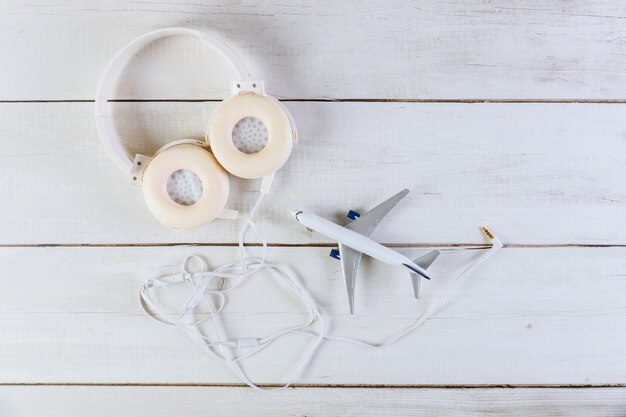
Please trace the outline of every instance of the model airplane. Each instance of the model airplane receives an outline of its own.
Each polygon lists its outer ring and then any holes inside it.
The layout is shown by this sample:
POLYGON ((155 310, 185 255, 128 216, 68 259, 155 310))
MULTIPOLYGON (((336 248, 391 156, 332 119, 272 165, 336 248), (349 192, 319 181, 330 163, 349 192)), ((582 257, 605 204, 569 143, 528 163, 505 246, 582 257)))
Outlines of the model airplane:
POLYGON ((439 255, 439 251, 433 251, 413 261, 401 254, 368 238, 380 222, 399 201, 408 194, 410 190, 404 189, 366 213, 362 215, 353 210, 349 210, 347 215, 352 221, 344 227, 313 214, 300 211, 291 211, 292 216, 300 223, 310 229, 318 232, 338 242, 338 248, 331 250, 330 256, 341 260, 348 298, 350 313, 354 314, 354 291, 356 277, 362 254, 365 254, 388 264, 405 268, 409 274, 413 288, 414 297, 419 299, 421 278, 430 279, 425 271, 439 255))

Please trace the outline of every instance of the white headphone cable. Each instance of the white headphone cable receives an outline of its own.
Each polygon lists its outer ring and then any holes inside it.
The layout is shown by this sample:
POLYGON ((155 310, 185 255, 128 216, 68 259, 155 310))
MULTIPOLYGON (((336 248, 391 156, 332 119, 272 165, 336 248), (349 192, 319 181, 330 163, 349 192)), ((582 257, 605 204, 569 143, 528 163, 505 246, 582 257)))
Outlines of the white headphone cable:
POLYGON ((197 255, 188 256, 183 263, 182 271, 175 274, 162 275, 149 279, 141 286, 140 293, 141 304, 145 311, 154 318, 166 324, 181 328, 192 340, 208 349, 224 362, 244 383, 258 391, 276 391, 286 388, 300 375, 312 358, 323 339, 338 341, 371 348, 379 348, 389 346, 413 331, 444 308, 452 292, 468 274, 503 247, 502 242, 485 228, 482 229, 492 242, 492 246, 458 275, 446 291, 440 302, 428 309, 411 324, 387 337, 383 342, 373 343, 353 337, 327 333, 325 320, 309 292, 303 287, 287 265, 266 262, 267 241, 252 220, 270 187, 263 188, 248 217, 238 216, 245 221, 238 237, 239 261, 231 262, 209 272, 204 258, 197 255), (309 312, 309 320, 305 323, 281 329, 268 336, 257 338, 242 338, 235 340, 229 340, 223 326, 220 314, 226 303, 226 294, 239 286, 244 280, 261 269, 265 269, 298 296, 309 312), (263 388, 251 381, 239 363, 259 352, 281 337, 292 333, 306 334, 315 336, 286 384, 276 388, 263 388), (193 290, 186 303, 174 318, 162 309, 158 302, 152 297, 151 289, 162 288, 169 295, 167 286, 183 282, 190 286, 193 290), (245 235, 250 228, 262 243, 262 258, 248 257, 245 247, 245 235), (205 335, 198 326, 212 319, 215 326, 215 340, 205 335), (209 317, 197 320, 194 312, 201 303, 208 311, 209 317), (188 264, 195 259, 200 263, 200 271, 191 273, 188 269, 188 264), (232 349, 252 349, 245 354, 235 355, 232 349), (228 288, 224 288, 225 279, 232 283, 228 288), (209 296, 217 296, 217 307, 214 302, 209 296), (220 279, 216 284, 213 279, 220 279), (212 283, 215 288, 209 288, 212 283))
MULTIPOLYGON (((252 220, 262 201, 265 193, 261 192, 248 217, 238 216, 244 220, 244 224, 240 232, 238 244, 240 257, 239 262, 231 262, 212 271, 205 271, 206 264, 202 257, 195 255, 187 257, 183 263, 183 271, 177 274, 161 276, 147 280, 140 289, 141 304, 145 311, 157 320, 183 329, 191 339, 207 348, 226 363, 241 380, 254 389, 268 391, 251 382, 238 362, 255 354, 283 336, 300 331, 317 323, 319 328, 314 332, 315 336, 289 380, 294 381, 307 365, 320 343, 325 332, 325 322, 315 302, 286 265, 266 263, 267 241, 252 220), (243 338, 235 341, 227 339, 219 314, 226 304, 226 294, 236 288, 243 279, 262 269, 267 269, 297 295, 309 311, 310 317, 306 323, 282 329, 268 336, 261 338, 243 338), (185 282, 193 288, 192 294, 174 319, 169 316, 152 296, 151 289, 163 288, 167 291, 167 285, 185 282), (262 255, 260 259, 247 256, 244 243, 245 236, 248 229, 252 230, 262 242, 262 255), (211 319, 215 325, 215 341, 202 333, 198 326, 211 319), (200 303, 207 308, 210 317, 202 320, 195 320, 192 315, 200 303), (200 272, 189 272, 187 268, 191 259, 199 260, 201 268, 200 272), (238 356, 233 355, 231 348, 255 348, 251 352, 238 356), (219 304, 216 308, 206 295, 217 295, 219 304), (229 288, 223 289, 224 278, 234 282, 229 288), (215 278, 219 278, 216 289, 208 288, 215 278)), ((289 382, 283 386, 269 390, 283 389, 289 386, 289 382)))

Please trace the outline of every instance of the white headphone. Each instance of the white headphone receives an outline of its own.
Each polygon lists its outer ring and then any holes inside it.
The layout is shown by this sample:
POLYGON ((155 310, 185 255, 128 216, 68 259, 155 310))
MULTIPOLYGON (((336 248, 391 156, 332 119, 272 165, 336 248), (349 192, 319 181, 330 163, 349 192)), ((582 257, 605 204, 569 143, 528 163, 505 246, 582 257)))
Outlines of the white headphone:
POLYGON ((184 230, 201 226, 217 218, 236 218, 237 211, 225 209, 229 194, 229 179, 227 173, 246 179, 264 178, 261 191, 267 194, 274 174, 286 162, 297 139, 297 129, 291 114, 279 101, 265 93, 263 81, 254 80, 238 56, 223 42, 202 32, 185 28, 166 28, 147 33, 134 40, 117 53, 104 72, 96 96, 96 124, 100 139, 107 153, 120 169, 129 176, 131 185, 143 187, 143 194, 149 209, 161 223, 175 229, 184 230), (112 95, 120 75, 128 62, 138 51, 154 40, 172 35, 194 35, 205 45, 219 52, 230 64, 237 74, 237 80, 231 83, 231 97, 221 102, 213 112, 207 125, 205 141, 190 139, 176 140, 161 148, 151 157, 138 154, 132 157, 124 149, 121 138, 115 130, 108 98, 112 95))

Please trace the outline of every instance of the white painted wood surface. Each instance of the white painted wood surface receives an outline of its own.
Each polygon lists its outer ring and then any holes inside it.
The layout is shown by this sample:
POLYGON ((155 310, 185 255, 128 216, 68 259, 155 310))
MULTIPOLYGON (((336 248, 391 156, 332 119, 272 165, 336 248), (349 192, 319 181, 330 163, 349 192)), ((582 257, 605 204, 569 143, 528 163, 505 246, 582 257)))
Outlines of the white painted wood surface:
POLYGON ((346 416, 391 416, 424 417, 436 415, 461 415, 471 417, 481 417, 487 415, 503 415, 515 417, 537 416, 622 417, 626 402, 625 388, 562 389, 429 389, 323 388, 291 389, 272 395, 263 395, 245 388, 219 387, 100 387, 80 386, 18 387, 0 387, 0 413, 16 417, 30 417, 42 414, 43 409, 47 417, 110 417, 166 417, 183 414, 189 417, 216 415, 223 417, 246 416, 274 417, 278 415, 301 416, 337 415, 346 416))
MULTIPOLYGON (((298 382, 308 384, 506 384, 621 384, 626 371, 624 336, 626 279, 626 248, 518 248, 503 250, 471 276, 455 295, 452 304, 420 329, 391 347, 374 351, 336 342, 326 342, 298 382)), ((0 346, 0 383, 238 383, 227 367, 191 342, 183 333, 146 317, 138 303, 138 286, 161 264, 176 264, 190 253, 204 254, 213 267, 238 257, 235 248, 139 247, 28 248, 3 248, 0 259, 5 271, 0 299, 0 332, 3 342, 0 346)), ((380 341, 410 323, 449 286, 450 279, 480 253, 476 250, 445 252, 430 271, 437 279, 423 285, 426 298, 416 303, 405 272, 365 259, 357 285, 354 317, 348 314, 340 264, 328 256, 328 248, 271 248, 270 259, 292 263, 327 316, 333 333, 380 341)), ((305 321, 304 308, 268 276, 260 274, 234 294, 224 314, 235 337, 267 335, 283 327, 305 321)), ((310 338, 292 335, 243 364, 257 382, 281 383, 293 367, 310 338)), ((401 249, 405 254, 417 257, 427 249, 401 249)))
MULTIPOLYGON (((626 164, 621 163, 626 152, 626 105, 608 104, 313 103, 287 103, 299 123, 302 140, 286 167, 278 173, 272 195, 260 210, 260 223, 273 243, 331 243, 322 236, 308 232, 289 217, 287 210, 305 208, 345 223, 347 209, 367 210, 405 186, 413 191, 374 235, 381 241, 391 243, 484 243, 478 225, 488 224, 510 244, 625 244, 626 222, 617 221, 624 213, 623 180, 626 176, 626 164)), ((3 214, 0 218, 1 244, 59 243, 91 243, 236 242, 239 223, 221 220, 194 232, 178 233, 164 228, 148 213, 140 189, 127 186, 127 179, 105 155, 95 133, 91 103, 0 104, 0 136, 11 139, 0 150, 0 195, 5 196, 3 214)), ((120 132, 127 137, 131 152, 152 152, 168 141, 188 137, 203 138, 205 125, 214 103, 119 103, 120 132)), ((259 181, 233 181, 231 207, 247 210, 254 201, 259 181)))
MULTIPOLYGON (((626 58, 623 46, 625 8, 621 2, 604 0, 582 1, 499 0, 486 3, 458 0, 441 2, 394 0, 384 2, 374 1, 291 0, 270 3, 175 0, 152 2, 86 0, 75 2, 4 0, 0 6, 0 22, 4 35, 0 41, 3 64, 0 69, 0 100, 53 99, 92 99, 102 69, 121 46, 150 29, 179 25, 215 31, 235 46, 257 76, 267 81, 270 92, 285 98, 531 99, 623 99, 626 95, 626 58)), ((183 40, 162 41, 146 52, 132 69, 118 96, 125 98, 222 98, 225 74, 207 78, 214 56, 183 40), (141 61, 155 70, 146 75, 141 61)))
MULTIPOLYGON (((619 2, 606 0, 539 2, 532 0, 477 2, 375 1, 199 2, 192 0, 76 2, 6 0, 0 4, 0 196, 0 266, 0 416, 169 415, 184 410, 186 415, 444 415, 624 415, 626 377, 625 310, 626 282, 624 199, 626 116, 626 10, 619 2), (220 221, 196 232, 175 233, 162 228, 148 214, 139 191, 129 187, 104 154, 95 134, 91 101, 103 67, 118 49, 144 31, 172 25, 209 29, 230 42, 274 95, 288 99, 303 140, 277 179, 274 194, 261 211, 262 225, 274 245, 270 257, 294 264, 338 332, 376 340, 410 322, 425 306, 414 303, 404 274, 365 259, 357 290, 357 316, 348 316, 339 264, 327 256, 329 241, 294 224, 285 211, 302 206, 341 222, 347 208, 365 210, 404 186, 413 191, 373 237, 416 256, 435 244, 444 251, 426 292, 437 295, 452 275, 479 253, 474 250, 452 251, 456 245, 483 243, 477 226, 487 223, 511 246, 470 277, 449 308, 392 348, 375 351, 326 342, 299 382, 302 386, 268 398, 239 386, 218 386, 239 383, 218 361, 200 351, 179 333, 152 321, 139 307, 136 291, 148 272, 161 264, 178 262, 189 253, 203 253, 214 266, 233 257, 237 223, 220 221)), ((232 76, 226 66, 189 39, 179 37, 154 43, 131 62, 115 97, 143 101, 118 103, 118 124, 132 151, 150 152, 169 140, 202 136, 205 122, 232 76)), ((228 314, 238 332, 262 331, 303 317, 296 305, 279 297, 279 292, 261 278, 240 290, 248 305, 233 305, 228 314)), ((304 341, 292 337, 245 365, 255 380, 276 385, 284 378, 304 341)), ((259 183, 234 181, 232 206, 248 209, 259 183)))

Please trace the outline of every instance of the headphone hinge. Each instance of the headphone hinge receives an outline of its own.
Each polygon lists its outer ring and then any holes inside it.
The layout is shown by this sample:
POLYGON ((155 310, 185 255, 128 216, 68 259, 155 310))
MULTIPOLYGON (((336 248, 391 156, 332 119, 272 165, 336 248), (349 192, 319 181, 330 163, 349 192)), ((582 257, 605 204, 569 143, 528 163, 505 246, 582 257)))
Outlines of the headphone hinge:
POLYGON ((264 87, 264 82, 260 80, 253 81, 231 81, 231 95, 235 95, 248 93, 252 93, 264 96, 266 95, 264 87))
POLYGON ((144 155, 136 154, 131 168, 129 180, 129 184, 136 187, 142 187, 143 174, 146 167, 151 162, 153 158, 144 155))

